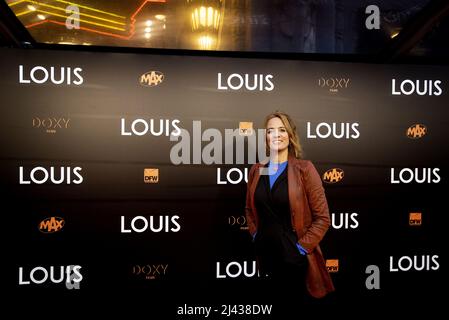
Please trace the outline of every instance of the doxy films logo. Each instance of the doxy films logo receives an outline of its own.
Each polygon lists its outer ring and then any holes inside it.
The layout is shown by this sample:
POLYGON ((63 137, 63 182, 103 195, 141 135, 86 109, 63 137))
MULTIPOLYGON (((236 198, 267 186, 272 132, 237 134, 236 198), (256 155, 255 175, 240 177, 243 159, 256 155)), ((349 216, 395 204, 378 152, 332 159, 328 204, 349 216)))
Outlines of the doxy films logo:
POLYGON ((148 264, 142 265, 138 264, 138 265, 133 266, 132 273, 135 275, 139 276, 143 276, 146 280, 150 280, 159 279, 167 274, 167 272, 168 264, 148 264))

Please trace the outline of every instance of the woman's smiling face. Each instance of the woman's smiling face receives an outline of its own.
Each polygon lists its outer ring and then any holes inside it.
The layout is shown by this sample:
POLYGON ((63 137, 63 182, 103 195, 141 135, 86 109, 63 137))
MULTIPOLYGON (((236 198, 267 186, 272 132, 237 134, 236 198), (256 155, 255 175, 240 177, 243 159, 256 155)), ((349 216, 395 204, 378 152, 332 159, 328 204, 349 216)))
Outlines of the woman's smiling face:
POLYGON ((277 151, 278 153, 288 148, 289 142, 289 138, 288 133, 281 119, 276 116, 268 121, 266 131, 267 137, 267 141, 270 151, 277 151))

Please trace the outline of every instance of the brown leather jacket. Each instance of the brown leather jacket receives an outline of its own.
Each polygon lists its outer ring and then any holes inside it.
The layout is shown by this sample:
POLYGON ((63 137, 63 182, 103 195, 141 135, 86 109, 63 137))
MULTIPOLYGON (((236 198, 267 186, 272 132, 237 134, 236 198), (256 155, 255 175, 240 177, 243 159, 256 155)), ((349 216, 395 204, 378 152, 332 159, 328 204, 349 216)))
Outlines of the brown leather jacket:
MULTIPOLYGON (((326 294, 335 290, 330 276, 327 270, 323 256, 319 246, 319 243, 324 236, 330 225, 329 209, 320 177, 314 166, 310 161, 297 159, 289 154, 288 163, 288 188, 292 225, 296 232, 301 246, 306 249, 308 253, 307 257, 309 262, 306 280, 307 289, 312 296, 317 298, 324 297, 326 294)), ((254 193, 260 176, 259 169, 265 165, 257 163, 252 166, 248 178, 246 205, 246 215, 249 231, 252 235, 256 232, 258 224, 258 216, 254 202, 254 193)))

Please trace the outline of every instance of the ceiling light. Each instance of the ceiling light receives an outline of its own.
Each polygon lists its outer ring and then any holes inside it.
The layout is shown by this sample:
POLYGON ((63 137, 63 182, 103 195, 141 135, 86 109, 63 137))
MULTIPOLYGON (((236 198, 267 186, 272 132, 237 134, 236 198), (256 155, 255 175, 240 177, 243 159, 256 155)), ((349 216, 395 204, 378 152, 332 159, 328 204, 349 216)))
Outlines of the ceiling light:
POLYGON ((166 20, 166 16, 161 14, 157 14, 159 15, 155 15, 155 18, 159 20, 164 21, 166 20))
POLYGON ((218 30, 220 22, 221 17, 220 16, 219 8, 201 6, 199 7, 194 7, 191 16, 192 27, 194 31, 200 29, 212 30, 213 29, 218 30))
POLYGON ((44 15, 40 14, 37 15, 38 19, 43 20, 47 19, 46 18, 44 15))
POLYGON ((27 8, 32 11, 36 11, 37 10, 35 6, 31 5, 28 5, 27 8))
POLYGON ((399 31, 394 31, 396 32, 393 32, 390 36, 392 39, 399 35, 399 31))
POLYGON ((146 27, 144 31, 146 32, 144 33, 149 33, 153 30, 149 27, 148 27, 147 28, 146 27))
POLYGON ((215 41, 214 40, 211 36, 205 35, 206 36, 202 36, 198 39, 199 41, 199 45, 202 50, 211 50, 213 45, 215 41))
POLYGON ((145 24, 146 24, 147 27, 151 27, 153 24, 152 20, 147 20, 145 24))

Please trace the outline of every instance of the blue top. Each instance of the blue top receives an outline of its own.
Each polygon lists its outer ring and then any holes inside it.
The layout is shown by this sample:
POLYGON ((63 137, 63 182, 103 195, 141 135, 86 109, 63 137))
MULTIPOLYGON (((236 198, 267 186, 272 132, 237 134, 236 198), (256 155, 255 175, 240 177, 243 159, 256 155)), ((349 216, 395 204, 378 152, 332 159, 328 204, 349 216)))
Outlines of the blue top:
POLYGON ((274 163, 270 162, 268 168, 270 185, 270 189, 272 188, 275 182, 279 176, 280 176, 287 166, 288 161, 284 161, 286 162, 278 163, 274 163))

